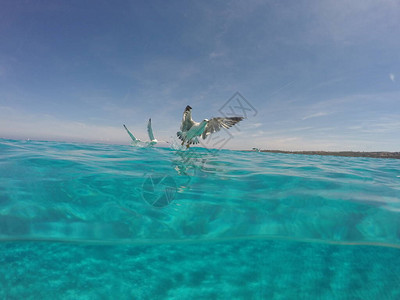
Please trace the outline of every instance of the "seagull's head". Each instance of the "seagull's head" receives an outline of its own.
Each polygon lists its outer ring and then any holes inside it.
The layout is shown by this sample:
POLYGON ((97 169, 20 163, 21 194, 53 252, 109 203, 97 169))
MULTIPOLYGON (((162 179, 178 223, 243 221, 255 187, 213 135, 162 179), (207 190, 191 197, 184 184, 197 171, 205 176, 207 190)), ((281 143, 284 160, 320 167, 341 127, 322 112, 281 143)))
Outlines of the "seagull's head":
POLYGON ((200 124, 201 129, 202 128, 205 128, 209 121, 208 119, 204 119, 200 124))
POLYGON ((185 109, 185 111, 188 111, 192 109, 192 107, 188 105, 187 105, 185 109))

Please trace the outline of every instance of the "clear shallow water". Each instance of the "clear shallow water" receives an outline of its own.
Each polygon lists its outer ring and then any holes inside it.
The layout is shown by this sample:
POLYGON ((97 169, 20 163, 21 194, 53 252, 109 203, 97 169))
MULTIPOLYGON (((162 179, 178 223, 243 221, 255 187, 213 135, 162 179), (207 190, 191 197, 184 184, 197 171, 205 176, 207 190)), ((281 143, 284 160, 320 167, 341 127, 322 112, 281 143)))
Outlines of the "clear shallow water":
POLYGON ((400 297, 400 161, 389 159, 352 158, 228 151, 210 152, 202 148, 187 151, 159 148, 149 149, 112 145, 0 140, 0 234, 1 244, 0 297, 7 299, 34 298, 90 299, 96 297, 132 299, 170 298, 174 299, 199 298, 287 299, 292 298, 375 299, 395 299, 400 297))

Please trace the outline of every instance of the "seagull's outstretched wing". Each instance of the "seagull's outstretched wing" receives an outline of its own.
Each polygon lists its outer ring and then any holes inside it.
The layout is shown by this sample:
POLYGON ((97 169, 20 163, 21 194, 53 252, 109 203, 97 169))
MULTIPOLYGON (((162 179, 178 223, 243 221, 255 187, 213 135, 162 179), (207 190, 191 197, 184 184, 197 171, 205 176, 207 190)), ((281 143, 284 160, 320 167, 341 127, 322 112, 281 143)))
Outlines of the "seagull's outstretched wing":
POLYGON ((151 123, 151 117, 148 122, 147 129, 148 134, 150 141, 154 141, 155 139, 154 137, 152 128, 151 123))
POLYGON ((220 117, 216 117, 218 118, 213 118, 208 121, 207 126, 206 126, 204 131, 202 134, 202 138, 205 139, 208 135, 218 131, 222 128, 226 128, 227 129, 231 127, 244 119, 243 117, 225 117, 227 118, 220 117))
POLYGON ((133 134, 129 131, 125 125, 123 125, 129 136, 131 137, 132 141, 134 141, 134 142, 138 141, 133 134))
POLYGON ((188 104, 188 106, 186 106, 185 111, 184 111, 181 125, 180 130, 183 132, 187 131, 193 126, 195 122, 192 120, 191 113, 191 108, 188 104))

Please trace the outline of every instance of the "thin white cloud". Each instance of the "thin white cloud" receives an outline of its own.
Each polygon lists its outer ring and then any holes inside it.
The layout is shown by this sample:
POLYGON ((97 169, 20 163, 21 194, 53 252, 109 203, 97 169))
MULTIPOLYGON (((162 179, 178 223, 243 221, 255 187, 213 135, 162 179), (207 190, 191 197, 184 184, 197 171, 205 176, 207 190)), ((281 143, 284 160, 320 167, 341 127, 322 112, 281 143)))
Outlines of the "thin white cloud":
POLYGON ((395 75, 392 73, 391 74, 390 72, 389 77, 392 82, 395 82, 395 75))
POLYGON ((256 128, 260 127, 261 125, 262 127, 262 123, 255 123, 251 125, 251 127, 256 128))
POLYGON ((248 122, 246 123, 240 124, 241 127, 240 128, 244 130, 253 130, 262 126, 264 124, 260 123, 252 123, 248 122))
POLYGON ((224 56, 224 53, 222 52, 217 52, 215 51, 209 54, 209 56, 210 59, 213 59, 224 56))
POLYGON ((386 92, 366 94, 352 94, 341 97, 335 98, 328 98, 315 103, 311 105, 308 109, 316 111, 329 111, 329 114, 335 113, 341 113, 345 112, 349 113, 350 111, 355 109, 358 110, 361 104, 364 107, 368 107, 374 104, 386 105, 388 107, 392 107, 394 110, 398 105, 398 100, 400 93, 396 91, 397 92, 386 92))
MULTIPOLYGON (((372 134, 395 133, 396 133, 400 132, 400 115, 391 115, 393 116, 388 116, 376 119, 375 120, 365 121, 356 129, 363 133, 372 134)), ((399 133, 396 135, 400 137, 399 133)))
POLYGON ((302 120, 305 120, 313 118, 320 117, 327 115, 329 114, 326 112, 318 112, 304 117, 303 116, 302 120))

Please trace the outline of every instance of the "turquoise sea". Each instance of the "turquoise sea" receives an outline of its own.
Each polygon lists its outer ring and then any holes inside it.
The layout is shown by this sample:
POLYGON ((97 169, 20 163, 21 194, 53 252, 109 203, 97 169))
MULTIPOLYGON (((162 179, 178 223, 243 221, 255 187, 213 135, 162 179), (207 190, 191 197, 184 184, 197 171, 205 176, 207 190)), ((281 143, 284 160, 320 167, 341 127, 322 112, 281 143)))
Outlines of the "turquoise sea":
POLYGON ((203 148, 184 150, 173 148, 135 148, 131 146, 10 140, 0 139, 0 299, 400 299, 400 160, 279 154, 222 150, 213 152, 203 148))

